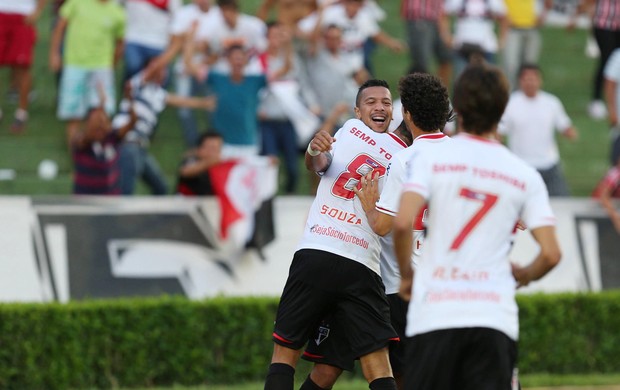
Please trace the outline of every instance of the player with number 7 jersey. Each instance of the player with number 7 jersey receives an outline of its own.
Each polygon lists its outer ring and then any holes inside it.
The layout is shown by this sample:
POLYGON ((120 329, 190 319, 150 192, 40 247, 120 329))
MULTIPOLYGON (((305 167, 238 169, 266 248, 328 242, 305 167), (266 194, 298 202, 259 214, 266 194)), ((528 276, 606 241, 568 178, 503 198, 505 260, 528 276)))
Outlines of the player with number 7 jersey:
POLYGON ((518 309, 515 297, 516 288, 542 277, 559 262, 560 252, 555 232, 555 221, 544 182, 539 174, 497 141, 497 126, 508 100, 508 81, 498 68, 477 64, 466 69, 456 83, 453 103, 462 131, 443 146, 441 154, 429 149, 414 153, 409 163, 411 169, 405 182, 398 213, 394 221, 394 240, 396 253, 402 273, 401 293, 406 298, 411 293, 406 332, 411 341, 408 345, 409 368, 405 376, 405 388, 431 388, 435 389, 478 388, 509 389, 516 360, 518 332, 518 309), (512 264, 509 258, 514 227, 520 219, 526 225, 539 245, 540 251, 526 267, 512 264), (427 225, 428 229, 421 257, 413 275, 410 269, 411 243, 411 222, 427 202, 429 211, 427 225))

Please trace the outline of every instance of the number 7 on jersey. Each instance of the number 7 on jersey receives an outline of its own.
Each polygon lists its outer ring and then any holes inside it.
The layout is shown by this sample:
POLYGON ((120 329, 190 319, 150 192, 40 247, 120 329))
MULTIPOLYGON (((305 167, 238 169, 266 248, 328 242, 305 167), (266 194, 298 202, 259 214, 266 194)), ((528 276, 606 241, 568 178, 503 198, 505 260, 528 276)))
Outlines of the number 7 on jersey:
POLYGON ((464 187, 460 189, 459 196, 469 200, 481 202, 481 206, 478 210, 466 224, 451 244, 450 249, 453 250, 458 250, 466 238, 496 203, 499 196, 490 193, 482 192, 464 187))

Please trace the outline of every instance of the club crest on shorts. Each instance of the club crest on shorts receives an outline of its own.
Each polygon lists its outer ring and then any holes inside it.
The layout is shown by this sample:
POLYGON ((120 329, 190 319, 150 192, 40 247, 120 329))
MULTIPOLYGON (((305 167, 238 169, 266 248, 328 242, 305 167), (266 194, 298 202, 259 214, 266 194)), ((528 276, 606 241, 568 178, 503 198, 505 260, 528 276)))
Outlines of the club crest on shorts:
POLYGON ((323 326, 318 327, 317 337, 315 340, 316 344, 319 345, 325 340, 329 337, 329 333, 330 331, 329 327, 323 326))

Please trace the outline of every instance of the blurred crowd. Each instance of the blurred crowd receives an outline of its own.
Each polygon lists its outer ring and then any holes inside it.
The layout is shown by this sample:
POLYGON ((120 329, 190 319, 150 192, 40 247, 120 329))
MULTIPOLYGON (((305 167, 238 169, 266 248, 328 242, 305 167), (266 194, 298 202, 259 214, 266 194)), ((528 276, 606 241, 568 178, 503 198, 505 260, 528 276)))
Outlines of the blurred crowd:
MULTIPOLYGON (((312 135, 320 129, 336 130, 345 120, 355 115, 354 101, 358 86, 376 75, 371 59, 377 44, 396 52, 407 52, 410 63, 408 72, 435 72, 448 87, 469 61, 485 61, 502 66, 515 91, 499 130, 510 148, 542 173, 552 196, 570 195, 561 170, 559 153, 554 136, 557 131, 574 140, 578 135, 558 98, 541 90, 542 72, 537 65, 543 44, 540 31, 554 0, 401 0, 400 14, 405 27, 403 37, 392 37, 379 26, 387 18, 379 0, 263 0, 254 15, 243 13, 238 0, 51 0, 54 20, 48 62, 58 79, 57 117, 66 123, 66 134, 75 165, 74 193, 87 194, 134 194, 137 181, 144 181, 153 194, 183 193, 200 195, 209 193, 208 168, 225 159, 244 159, 261 155, 278 157, 286 174, 283 193, 296 193, 300 177, 298 161, 312 135), (174 186, 167 182, 150 148, 156 137, 159 115, 168 106, 175 106, 187 154, 180 157, 179 182, 174 186), (122 66, 122 80, 115 80, 116 68, 122 66)), ((47 0, 0 0, 0 66, 11 67, 11 86, 18 94, 18 107, 13 116, 0 111, 16 134, 27 129, 33 48, 36 41, 36 22, 47 4, 47 0)), ((593 84, 589 113, 596 119, 609 121, 611 128, 617 128, 619 100, 620 52, 613 54, 620 45, 620 2, 613 0, 577 0, 568 25, 570 29, 579 14, 588 14, 600 57, 593 84)), ((610 166, 618 166, 618 136, 614 138, 610 166)), ((393 116, 399 117, 397 100, 393 116)))

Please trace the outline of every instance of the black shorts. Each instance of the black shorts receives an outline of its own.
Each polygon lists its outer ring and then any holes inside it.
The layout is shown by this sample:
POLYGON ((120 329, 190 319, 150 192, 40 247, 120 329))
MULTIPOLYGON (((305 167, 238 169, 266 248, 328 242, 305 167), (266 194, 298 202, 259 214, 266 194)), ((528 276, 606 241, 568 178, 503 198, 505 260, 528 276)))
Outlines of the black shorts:
POLYGON ((345 319, 340 318, 340 313, 333 313, 322 321, 309 340, 305 350, 302 356, 303 359, 312 362, 326 364, 337 367, 344 370, 351 371, 354 369, 354 363, 356 358, 355 354, 352 350, 347 338, 346 329, 341 324, 345 319))
POLYGON ((387 346, 390 340, 398 337, 390 323, 390 311, 380 276, 361 263, 325 251, 306 249, 302 249, 295 253, 289 272, 289 276, 283 291, 277 313, 273 336, 274 342, 292 349, 301 349, 313 335, 323 320, 334 316, 342 327, 352 355, 358 358, 387 346))
MULTIPOLYGON (((332 365, 351 372, 354 367, 354 360, 358 357, 351 349, 346 336, 348 330, 341 325, 346 319, 341 318, 341 313, 335 312, 324 319, 308 342, 307 346, 302 358, 307 361, 332 365)), ((390 361, 395 376, 400 376, 404 365, 405 351, 403 344, 405 336, 406 315, 408 303, 404 301, 396 294, 386 296, 390 307, 391 324, 400 340, 392 339, 389 345, 390 361)))
POLYGON ((458 328, 435 331, 414 336, 409 339, 407 345, 407 363, 405 375, 405 389, 426 390, 451 390, 455 389, 470 390, 512 390, 511 384, 517 357, 517 343, 501 332, 490 328, 458 328))

